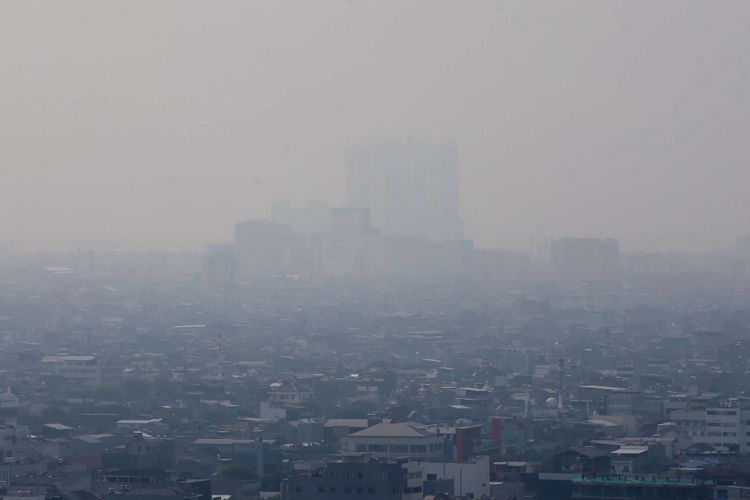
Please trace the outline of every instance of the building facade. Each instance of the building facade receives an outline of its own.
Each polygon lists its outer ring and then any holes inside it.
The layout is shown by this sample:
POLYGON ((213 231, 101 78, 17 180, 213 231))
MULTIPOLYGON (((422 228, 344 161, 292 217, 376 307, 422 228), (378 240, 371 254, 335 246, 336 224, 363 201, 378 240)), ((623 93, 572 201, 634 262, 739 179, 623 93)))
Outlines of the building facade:
POLYGON ((361 462, 330 463, 321 470, 311 475, 287 477, 282 483, 281 490, 283 500, 296 499, 313 500, 317 499, 338 500, 347 500, 360 497, 376 500, 414 500, 422 498, 422 474, 420 470, 406 464, 361 462))
POLYGON ((374 227, 382 230, 384 234, 394 236, 422 237, 436 241, 463 239, 463 224, 460 214, 458 151, 454 144, 435 144, 425 141, 409 140, 388 142, 358 146, 349 150, 347 156, 346 201, 349 206, 369 209, 374 227))
POLYGON ((679 442, 680 446, 684 448, 694 444, 704 444, 719 448, 723 448, 743 454, 750 453, 750 402, 744 399, 731 398, 716 406, 712 406, 705 409, 688 409, 673 411, 671 415, 671 420, 678 430, 679 442))
POLYGON ((439 459, 444 456, 446 439, 444 435, 432 433, 407 423, 380 423, 349 435, 342 439, 342 450, 350 452, 366 452, 374 457, 391 460, 404 458, 412 460, 426 460, 439 459))

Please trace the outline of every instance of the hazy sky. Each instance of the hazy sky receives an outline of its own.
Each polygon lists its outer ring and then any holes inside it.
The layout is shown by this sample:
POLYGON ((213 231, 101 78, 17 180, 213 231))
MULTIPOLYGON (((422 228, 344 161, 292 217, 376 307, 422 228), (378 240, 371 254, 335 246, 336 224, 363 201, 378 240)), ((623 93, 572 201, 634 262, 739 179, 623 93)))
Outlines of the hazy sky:
POLYGON ((460 0, 138 1, 64 1, 4 0, 0 10, 0 241, 26 245, 173 245, 228 240, 235 221, 268 215, 271 200, 343 199, 344 150, 351 144, 402 136, 454 139, 459 144, 462 168, 462 207, 469 235, 485 246, 524 247, 529 234, 614 236, 628 249, 713 248, 749 231, 750 199, 750 1, 498 1, 460 0))

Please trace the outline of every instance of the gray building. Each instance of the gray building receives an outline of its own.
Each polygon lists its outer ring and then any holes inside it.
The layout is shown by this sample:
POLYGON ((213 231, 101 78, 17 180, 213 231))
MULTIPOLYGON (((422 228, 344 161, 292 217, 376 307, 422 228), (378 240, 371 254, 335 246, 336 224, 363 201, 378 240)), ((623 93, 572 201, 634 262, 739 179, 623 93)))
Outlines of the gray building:
POLYGON ((551 251, 551 260, 554 271, 558 279, 569 282, 581 282, 595 280, 605 280, 614 278, 618 272, 619 260, 619 241, 612 239, 578 238, 564 238, 552 242, 551 251))
POLYGON ((348 463, 330 463, 315 474, 304 476, 290 476, 282 482, 281 491, 283 499, 299 499, 312 500, 317 499, 340 500, 349 500, 360 495, 366 498, 374 500, 391 500, 415 497, 422 498, 421 491, 421 480, 418 486, 410 486, 409 481, 409 473, 413 474, 401 464, 368 462, 364 463, 358 462, 348 463))
POLYGON ((409 140, 363 145, 350 149, 347 155, 346 201, 350 207, 369 208, 373 226, 389 236, 415 236, 437 241, 463 239, 463 224, 460 213, 458 152, 455 144, 433 144, 429 142, 409 140))

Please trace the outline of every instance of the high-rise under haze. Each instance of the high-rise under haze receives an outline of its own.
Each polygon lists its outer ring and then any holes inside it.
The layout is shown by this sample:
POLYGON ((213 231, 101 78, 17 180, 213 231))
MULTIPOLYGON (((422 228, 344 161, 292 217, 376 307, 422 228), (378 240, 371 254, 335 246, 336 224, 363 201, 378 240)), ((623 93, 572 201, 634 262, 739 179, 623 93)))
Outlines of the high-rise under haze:
POLYGON ((568 238, 552 241, 551 252, 552 264, 557 277, 568 282, 576 282, 611 279, 615 276, 618 268, 619 254, 619 242, 613 239, 579 238, 568 238))
POLYGON ((373 226, 381 230, 385 235, 402 236, 418 236, 437 241, 463 239, 463 223, 460 212, 458 151, 455 144, 435 144, 430 142, 409 140, 362 145, 350 149, 347 156, 346 201, 350 207, 369 208, 373 226))

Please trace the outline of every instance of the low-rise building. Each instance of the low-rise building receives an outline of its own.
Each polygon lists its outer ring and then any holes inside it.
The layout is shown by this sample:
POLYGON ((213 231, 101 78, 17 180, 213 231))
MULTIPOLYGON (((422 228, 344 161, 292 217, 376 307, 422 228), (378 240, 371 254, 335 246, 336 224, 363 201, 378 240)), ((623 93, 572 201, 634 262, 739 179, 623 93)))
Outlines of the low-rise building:
POLYGON ((674 479, 643 475, 611 475, 613 476, 576 477, 572 479, 573 486, 572 499, 588 499, 617 500, 631 498, 665 498, 698 499, 707 500, 713 497, 714 482, 695 479, 674 479))
POLYGON ((75 386, 84 387, 91 387, 117 384, 120 379, 121 372, 118 367, 95 356, 91 355, 76 356, 70 355, 52 355, 41 358, 42 369, 48 370, 54 375, 75 386))
POLYGON ((375 500, 414 500, 422 498, 422 471, 410 464, 367 462, 342 462, 340 463, 330 463, 314 474, 303 476, 290 476, 282 482, 281 491, 283 500, 296 499, 313 500, 317 499, 336 500, 348 500, 359 497, 375 500))
POLYGON ((490 495, 490 461, 488 456, 477 456, 470 462, 416 462, 417 466, 421 469, 426 481, 441 480, 453 480, 453 494, 459 497, 471 496, 478 498, 490 495))
POLYGON ((445 436, 441 434, 434 434, 411 423, 380 423, 349 435, 342 439, 342 451, 357 452, 369 452, 373 457, 386 459, 407 458, 413 460, 423 460, 438 459, 444 457, 445 436))

